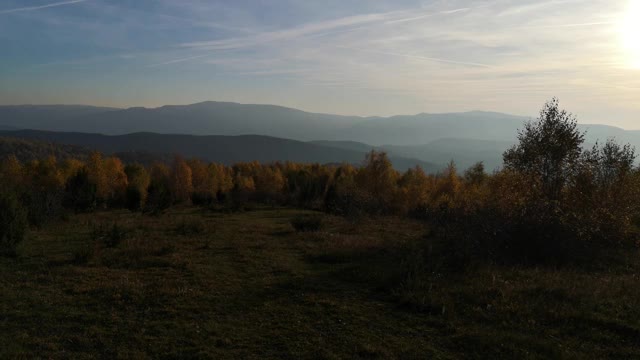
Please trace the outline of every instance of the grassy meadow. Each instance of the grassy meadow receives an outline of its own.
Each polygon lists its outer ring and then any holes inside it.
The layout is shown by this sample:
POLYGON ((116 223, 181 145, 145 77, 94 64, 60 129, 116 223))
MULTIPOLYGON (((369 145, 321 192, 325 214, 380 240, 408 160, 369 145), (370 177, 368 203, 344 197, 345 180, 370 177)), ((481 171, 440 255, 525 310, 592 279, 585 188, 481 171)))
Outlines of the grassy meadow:
POLYGON ((466 358, 553 358, 584 359, 640 357, 640 278, 634 263, 603 270, 479 267, 469 271, 416 276, 426 260, 420 254, 429 240, 424 223, 392 217, 369 218, 353 222, 339 217, 285 208, 257 208, 251 211, 228 213, 184 207, 153 217, 120 210, 73 216, 31 232, 19 249, 20 257, 0 259, 0 358, 106 358, 113 359, 180 358, 324 358, 328 359, 351 358, 445 359, 466 358), (318 231, 296 232, 291 220, 305 214, 323 218, 318 231))

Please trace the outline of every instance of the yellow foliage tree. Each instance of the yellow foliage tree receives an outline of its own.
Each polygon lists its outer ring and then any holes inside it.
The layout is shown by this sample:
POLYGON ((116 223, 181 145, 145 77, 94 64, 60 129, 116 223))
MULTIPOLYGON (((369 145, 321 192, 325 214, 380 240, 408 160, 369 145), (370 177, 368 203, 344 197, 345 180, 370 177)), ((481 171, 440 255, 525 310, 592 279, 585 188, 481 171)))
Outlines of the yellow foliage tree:
POLYGON ((420 166, 416 166, 415 168, 407 170, 401 177, 398 183, 399 187, 398 195, 394 207, 399 213, 404 214, 414 211, 420 208, 425 208, 428 204, 434 185, 434 181, 432 177, 428 176, 420 166))
POLYGON ((29 175, 29 182, 32 189, 40 191, 49 191, 62 189, 64 184, 64 179, 62 174, 58 167, 56 158, 52 156, 43 160, 31 162, 28 168, 27 172, 29 175))
POLYGON ((214 195, 218 193, 222 193, 222 194, 230 192, 233 188, 233 181, 232 170, 228 168, 221 164, 212 163, 207 166, 207 180, 210 184, 211 190, 214 195))
POLYGON ((455 164, 452 160, 443 172, 436 178, 435 190, 432 197, 432 205, 440 207, 448 207, 453 206, 456 196, 460 191, 462 184, 457 172, 457 169, 455 164))
POLYGON ((398 172, 394 169, 391 162, 388 158, 387 154, 383 152, 372 151, 367 154, 364 166, 359 169, 356 178, 356 182, 359 188, 367 192, 373 203, 370 204, 381 211, 389 211, 388 207, 392 203, 397 192, 397 183, 399 176, 398 172))
POLYGON ((23 166, 16 156, 10 155, 0 163, 0 183, 8 187, 14 188, 19 187, 24 185, 25 170, 23 166))
POLYGON ((256 191, 264 195, 270 196, 282 193, 285 187, 286 182, 284 177, 279 169, 274 167, 274 168, 267 166, 262 166, 258 168, 255 177, 255 185, 256 191))
POLYGON ((61 168, 61 172, 65 181, 65 182, 77 174, 79 170, 85 166, 83 162, 77 159, 65 159, 62 164, 61 168))
POLYGON ((193 184, 192 171, 191 169, 184 159, 179 156, 175 158, 172 168, 171 175, 171 187, 173 198, 175 202, 185 202, 189 200, 193 191, 193 184))
POLYGON ((151 181, 151 177, 149 173, 142 165, 136 164, 132 164, 125 167, 125 172, 127 176, 128 186, 130 189, 134 189, 139 195, 140 204, 137 204, 137 198, 135 203, 131 202, 130 207, 134 209, 139 208, 143 208, 146 203, 148 195, 148 189, 151 181))
POLYGON ((119 202, 124 199, 128 182, 127 176, 124 170, 124 166, 120 159, 116 157, 111 157, 104 159, 103 168, 106 180, 106 200, 110 202, 119 202))
POLYGON ((214 184, 214 180, 211 175, 209 171, 209 167, 205 163, 198 159, 193 159, 186 161, 191 170, 192 174, 192 179, 193 191, 197 193, 213 195, 216 190, 214 184))
POLYGON ((236 174, 236 175, 233 182, 234 182, 234 188, 236 191, 249 192, 254 192, 256 189, 255 183, 252 177, 248 176, 244 176, 240 174, 236 174))
POLYGON ((104 168, 104 162, 102 154, 98 152, 95 152, 90 155, 86 165, 90 182, 96 186, 96 194, 97 198, 104 202, 107 199, 109 191, 107 175, 104 168))
POLYGON ((151 167, 150 172, 151 182, 155 182, 169 187, 170 183, 171 170, 164 164, 160 163, 154 163, 151 167))

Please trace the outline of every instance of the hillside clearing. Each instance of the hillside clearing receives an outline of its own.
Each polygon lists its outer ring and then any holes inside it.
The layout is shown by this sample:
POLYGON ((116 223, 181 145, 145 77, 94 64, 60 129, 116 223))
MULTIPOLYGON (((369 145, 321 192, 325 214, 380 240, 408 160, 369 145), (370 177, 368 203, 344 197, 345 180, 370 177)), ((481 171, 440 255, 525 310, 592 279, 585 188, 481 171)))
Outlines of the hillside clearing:
POLYGON ((289 221, 296 216, 310 212, 283 208, 265 208, 239 213, 222 213, 180 207, 156 218, 122 211, 77 215, 32 232, 21 246, 17 259, 0 258, 0 358, 445 358, 640 358, 640 280, 634 267, 597 272, 591 271, 486 267, 465 275, 434 276, 429 292, 412 294, 403 271, 411 244, 422 240, 426 231, 422 223, 389 217, 369 219, 355 224, 325 214, 320 232, 295 232, 289 221))

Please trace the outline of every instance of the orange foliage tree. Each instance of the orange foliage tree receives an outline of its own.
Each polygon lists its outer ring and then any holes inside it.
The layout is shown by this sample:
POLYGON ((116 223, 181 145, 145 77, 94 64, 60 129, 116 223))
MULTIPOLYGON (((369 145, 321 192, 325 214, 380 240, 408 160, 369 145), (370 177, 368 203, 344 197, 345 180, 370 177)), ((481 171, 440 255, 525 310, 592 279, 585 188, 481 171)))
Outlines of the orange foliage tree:
POLYGON ((174 161, 171 171, 171 189, 174 202, 180 203, 189 201, 193 192, 193 181, 192 170, 182 157, 177 156, 174 161))

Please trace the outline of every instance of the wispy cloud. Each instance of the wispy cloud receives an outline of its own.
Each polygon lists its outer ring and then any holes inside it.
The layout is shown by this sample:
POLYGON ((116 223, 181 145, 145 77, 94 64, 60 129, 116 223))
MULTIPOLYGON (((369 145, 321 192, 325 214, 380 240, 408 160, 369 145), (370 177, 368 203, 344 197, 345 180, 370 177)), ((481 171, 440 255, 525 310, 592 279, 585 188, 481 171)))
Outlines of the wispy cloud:
POLYGON ((493 66, 486 64, 474 62, 460 61, 455 60, 439 58, 408 54, 398 53, 368 49, 353 47, 340 46, 338 47, 359 51, 391 56, 408 58, 413 59, 429 61, 434 62, 438 62, 450 64, 470 66, 487 68, 491 68, 493 66))
POLYGON ((184 62, 202 58, 204 58, 212 55, 210 54, 201 54, 203 55, 199 55, 181 58, 171 60, 163 62, 152 64, 148 66, 151 67, 156 67, 160 66, 167 65, 184 62))
POLYGON ((468 7, 456 9, 442 11, 439 13, 444 14, 453 14, 461 12, 463 12, 471 10, 471 8, 468 7))
POLYGON ((12 9, 0 10, 0 14, 6 14, 20 12, 31 11, 43 9, 74 4, 85 2, 90 0, 69 0, 71 1, 66 1, 36 6, 25 7, 17 8, 12 9))
POLYGON ((248 76, 260 76, 283 75, 292 75, 308 73, 315 71, 315 69, 309 68, 303 68, 299 69, 272 69, 268 70, 256 71, 238 72, 237 75, 248 76))
POLYGON ((340 32, 348 32, 354 30, 359 30, 376 24, 389 25, 417 21, 438 15, 451 15, 473 10, 467 7, 448 10, 438 11, 427 11, 414 9, 393 11, 382 13, 374 13, 357 15, 319 22, 309 23, 293 28, 275 31, 258 33, 244 37, 240 37, 209 41, 189 42, 181 44, 182 47, 205 49, 211 50, 224 49, 233 49, 253 46, 275 41, 290 40, 302 37, 335 34, 337 29, 340 32))
POLYGON ((596 22, 578 23, 564 24, 548 25, 534 26, 522 27, 525 28, 561 28, 584 27, 588 27, 599 26, 612 25, 616 24, 616 22, 610 21, 607 21, 603 22, 596 22))
POLYGON ((190 42, 181 44, 182 47, 196 48, 213 50, 218 49, 228 49, 252 46, 280 40, 289 40, 301 37, 343 28, 347 28, 386 20, 406 14, 400 11, 392 11, 394 12, 365 14, 345 17, 332 20, 304 24, 304 25, 288 29, 261 33, 251 36, 210 41, 190 42))
POLYGON ((537 11, 572 3, 581 3, 583 0, 550 0, 548 1, 538 1, 529 3, 525 3, 521 5, 514 3, 498 12, 496 16, 509 16, 525 14, 530 13, 537 11))

